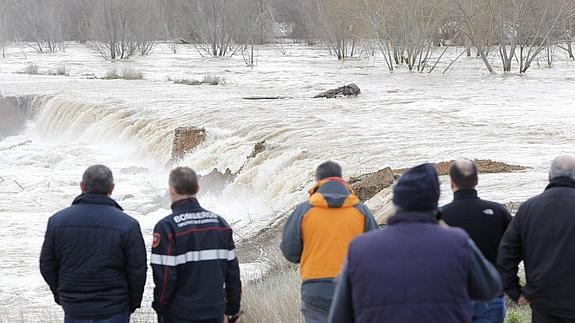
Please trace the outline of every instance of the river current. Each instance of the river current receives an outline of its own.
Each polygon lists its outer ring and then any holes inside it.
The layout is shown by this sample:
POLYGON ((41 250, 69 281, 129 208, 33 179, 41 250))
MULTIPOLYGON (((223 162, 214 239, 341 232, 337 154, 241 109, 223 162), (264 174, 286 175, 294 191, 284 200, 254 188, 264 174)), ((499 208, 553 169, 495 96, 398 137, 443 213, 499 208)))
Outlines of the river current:
MULTIPOLYGON (((176 55, 161 46, 149 57, 135 59, 129 63, 108 63, 80 45, 72 45, 65 53, 40 55, 27 51, 26 59, 20 55, 20 48, 13 47, 0 65, 0 144, 0 292, 0 317, 17 317, 29 322, 23 311, 60 313, 38 271, 38 257, 48 216, 69 204, 79 192, 79 181, 84 168, 96 163, 107 164, 115 173, 116 189, 113 196, 128 213, 139 220, 149 245, 154 224, 169 212, 166 190, 174 128, 181 126, 203 126, 207 132, 207 141, 176 164, 190 166, 205 175, 215 168, 236 171, 245 165, 238 177, 219 195, 203 195, 201 201, 205 207, 221 214, 234 226, 240 241, 270 224, 270 219, 287 212, 306 195, 305 191, 311 184, 314 167, 323 160, 332 159, 341 163, 347 176, 356 176, 389 166, 396 168, 407 167, 425 161, 441 161, 461 157, 497 160, 529 167, 525 172, 483 175, 480 179, 480 196, 502 202, 521 201, 541 191, 545 187, 548 165, 557 154, 575 154, 575 63, 566 61, 551 69, 535 67, 528 75, 485 75, 478 60, 462 58, 445 74, 421 74, 404 71, 387 73, 380 58, 369 57, 341 63, 328 56, 322 48, 299 45, 285 45, 286 56, 269 47, 259 49, 257 66, 252 69, 245 66, 241 58, 223 59, 202 58, 193 48, 181 46, 176 55), (353 82, 361 88, 362 94, 356 98, 311 99, 316 93, 353 82), (143 72, 144 80, 109 80, 91 79, 92 75, 102 76, 112 67, 122 68, 126 64, 143 72), (35 62, 43 73, 62 64, 70 68, 70 76, 37 76, 16 74, 30 62, 35 62), (225 77, 225 85, 186 86, 170 83, 167 78, 201 79, 205 74, 225 77), (245 163, 255 144, 266 140, 267 150, 245 163), (249 96, 282 96, 286 99, 249 101, 241 98, 249 96)), ((448 202, 451 196, 446 179, 442 177, 443 187, 442 202, 448 202)))

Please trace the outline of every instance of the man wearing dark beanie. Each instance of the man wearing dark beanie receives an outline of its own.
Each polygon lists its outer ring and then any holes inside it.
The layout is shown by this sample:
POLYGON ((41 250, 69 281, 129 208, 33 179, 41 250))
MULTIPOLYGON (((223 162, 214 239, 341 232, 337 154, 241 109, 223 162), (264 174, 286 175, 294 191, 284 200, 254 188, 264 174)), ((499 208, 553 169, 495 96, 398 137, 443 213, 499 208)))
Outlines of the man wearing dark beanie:
POLYGON ((393 202, 397 211, 389 220, 387 229, 368 233, 353 240, 349 248, 345 265, 340 275, 330 313, 329 322, 428 322, 432 323, 471 322, 472 314, 470 299, 487 300, 499 295, 502 289, 500 278, 494 267, 488 262, 462 229, 445 227, 438 224, 438 202, 440 194, 440 186, 436 169, 430 164, 424 164, 405 171, 394 188, 393 202))

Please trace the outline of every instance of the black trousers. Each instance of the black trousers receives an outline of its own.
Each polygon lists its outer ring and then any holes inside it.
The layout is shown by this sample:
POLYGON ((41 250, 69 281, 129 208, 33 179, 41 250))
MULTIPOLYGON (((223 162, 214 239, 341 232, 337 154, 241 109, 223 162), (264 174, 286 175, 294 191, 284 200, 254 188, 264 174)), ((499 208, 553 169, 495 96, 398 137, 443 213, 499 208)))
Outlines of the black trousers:
POLYGON ((539 309, 532 308, 532 323, 575 323, 575 319, 565 318, 559 317, 549 313, 543 310, 539 309))

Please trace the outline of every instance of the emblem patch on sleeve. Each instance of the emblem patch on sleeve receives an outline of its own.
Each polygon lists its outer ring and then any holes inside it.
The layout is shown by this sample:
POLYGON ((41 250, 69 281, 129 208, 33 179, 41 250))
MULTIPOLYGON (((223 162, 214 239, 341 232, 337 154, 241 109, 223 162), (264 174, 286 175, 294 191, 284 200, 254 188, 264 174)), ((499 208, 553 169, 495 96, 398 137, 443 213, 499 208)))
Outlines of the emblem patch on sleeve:
POLYGON ((156 248, 159 245, 160 241, 160 233, 153 233, 153 237, 152 248, 156 248))

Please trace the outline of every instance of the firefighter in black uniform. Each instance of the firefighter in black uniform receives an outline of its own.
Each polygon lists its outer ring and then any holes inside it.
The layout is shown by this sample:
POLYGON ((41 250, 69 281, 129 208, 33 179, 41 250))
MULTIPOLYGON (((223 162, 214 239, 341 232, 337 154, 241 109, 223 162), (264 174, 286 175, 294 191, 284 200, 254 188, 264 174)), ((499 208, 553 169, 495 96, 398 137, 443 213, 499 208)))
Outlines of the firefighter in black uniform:
POLYGON ((170 172, 169 183, 169 191, 172 202, 172 213, 158 222, 154 228, 151 262, 155 284, 153 306, 158 315, 158 321, 162 323, 232 322, 236 321, 240 313, 241 286, 239 266, 235 251, 231 228, 223 218, 201 207, 196 197, 199 187, 197 175, 191 168, 179 167, 170 172))

